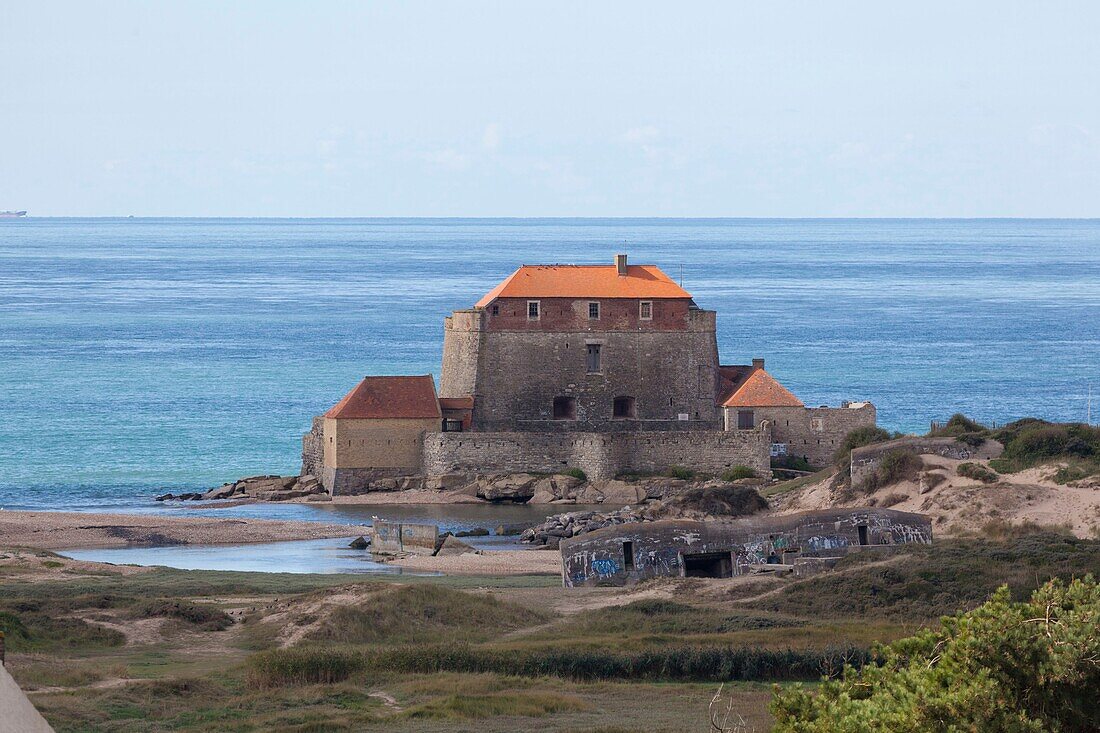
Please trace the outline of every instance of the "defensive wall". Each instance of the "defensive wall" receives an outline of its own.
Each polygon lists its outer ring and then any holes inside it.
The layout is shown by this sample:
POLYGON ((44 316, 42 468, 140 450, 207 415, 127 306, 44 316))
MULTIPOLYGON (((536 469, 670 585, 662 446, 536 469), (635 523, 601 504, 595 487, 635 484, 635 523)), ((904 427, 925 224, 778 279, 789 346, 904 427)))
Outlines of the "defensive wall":
POLYGON ((851 551, 895 546, 909 543, 932 544, 932 522, 925 515, 875 508, 821 510, 797 514, 722 521, 667 520, 619 525, 561 540, 563 586, 627 585, 655 577, 730 577, 746 573, 751 565, 796 564, 804 558, 838 557, 851 551))
POLYGON ((738 413, 748 411, 753 413, 755 426, 764 421, 771 423, 774 443, 784 445, 787 455, 804 458, 814 467, 823 467, 831 464, 835 453, 839 449, 848 433, 858 428, 875 426, 877 418, 876 409, 870 402, 848 404, 838 407, 819 407, 787 406, 742 408, 732 407, 724 408, 726 430, 737 430, 738 413))
POLYGON ((683 466, 701 472, 719 474, 735 465, 746 465, 763 477, 770 476, 770 428, 765 425, 759 429, 728 432, 705 430, 683 431, 646 431, 615 433, 480 432, 465 433, 435 432, 424 435, 422 468, 424 473, 432 475, 460 472, 531 472, 560 473, 569 468, 581 469, 592 480, 608 479, 627 471, 659 472, 674 466, 683 466))
POLYGON ((958 460, 989 459, 998 457, 1004 448, 1000 443, 988 439, 976 447, 950 437, 926 437, 908 436, 902 438, 853 449, 851 457, 851 477, 853 486, 859 486, 874 474, 885 455, 895 451, 906 451, 921 455, 934 455, 958 460))

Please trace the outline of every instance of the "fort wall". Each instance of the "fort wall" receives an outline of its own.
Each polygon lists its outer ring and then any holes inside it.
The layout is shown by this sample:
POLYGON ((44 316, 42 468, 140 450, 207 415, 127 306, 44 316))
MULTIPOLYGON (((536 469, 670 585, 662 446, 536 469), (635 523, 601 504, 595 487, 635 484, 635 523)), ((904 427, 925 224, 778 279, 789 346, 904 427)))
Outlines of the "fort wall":
POLYGON ((528 472, 559 473, 569 468, 578 468, 593 480, 612 478, 625 471, 663 471, 675 465, 717 475, 735 465, 747 465, 760 476, 770 476, 769 453, 771 441, 770 429, 762 429, 730 432, 714 431, 644 431, 620 433, 536 433, 532 432, 426 433, 423 442, 423 472, 430 475, 458 472, 528 472))
POLYGON ((812 466, 823 467, 830 464, 836 451, 842 444, 848 433, 858 428, 875 426, 877 421, 876 408, 870 403, 857 403, 859 406, 809 408, 796 406, 740 408, 725 408, 725 422, 727 430, 736 430, 739 411, 750 410, 754 413, 754 425, 766 421, 772 424, 773 442, 786 445, 788 455, 805 458, 812 466))

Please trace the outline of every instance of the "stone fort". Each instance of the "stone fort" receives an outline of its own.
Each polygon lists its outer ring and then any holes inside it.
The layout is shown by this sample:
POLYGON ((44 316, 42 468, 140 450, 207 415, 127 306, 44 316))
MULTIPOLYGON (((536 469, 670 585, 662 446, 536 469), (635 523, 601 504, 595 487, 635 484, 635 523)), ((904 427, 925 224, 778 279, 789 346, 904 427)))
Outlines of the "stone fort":
POLYGON ((625 472, 659 472, 678 466, 717 475, 736 465, 748 466, 759 476, 769 476, 774 456, 797 456, 814 465, 825 465, 849 430, 876 423, 875 407, 868 402, 846 403, 837 408, 808 408, 766 371, 763 358, 746 365, 721 365, 716 340, 716 313, 699 307, 690 294, 656 266, 630 264, 622 253, 607 265, 523 265, 467 309, 459 310, 444 319, 443 361, 437 390, 433 376, 367 376, 328 412, 314 419, 312 429, 303 438, 303 472, 317 476, 330 493, 361 493, 380 481, 401 476, 520 472, 558 473, 579 468, 590 479, 608 479, 625 472))

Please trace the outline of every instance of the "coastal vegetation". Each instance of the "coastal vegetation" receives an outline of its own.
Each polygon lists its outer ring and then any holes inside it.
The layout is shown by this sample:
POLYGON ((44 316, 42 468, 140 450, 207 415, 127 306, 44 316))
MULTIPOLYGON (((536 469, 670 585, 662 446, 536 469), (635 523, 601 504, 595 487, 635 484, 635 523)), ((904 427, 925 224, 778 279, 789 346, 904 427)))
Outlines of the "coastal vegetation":
POLYGON ((1045 579, 1100 574, 1100 542, 1035 527, 996 527, 969 537, 909 548, 902 556, 849 555, 830 573, 790 581, 762 576, 715 584, 696 579, 651 581, 631 589, 609 588, 563 593, 556 576, 398 577, 364 582, 360 577, 81 567, 47 553, 41 558, 65 565, 33 573, 0 560, 0 624, 8 634, 8 667, 58 731, 447 730, 470 719, 488 733, 537 727, 549 731, 690 731, 705 729, 707 704, 723 681, 739 713, 760 732, 769 730, 771 688, 827 678, 843 685, 871 660, 875 644, 888 644, 938 626, 937 617, 979 607, 1003 584, 1009 601, 1024 601, 1045 579), (61 627, 94 630, 83 636, 70 634, 47 639, 61 627))

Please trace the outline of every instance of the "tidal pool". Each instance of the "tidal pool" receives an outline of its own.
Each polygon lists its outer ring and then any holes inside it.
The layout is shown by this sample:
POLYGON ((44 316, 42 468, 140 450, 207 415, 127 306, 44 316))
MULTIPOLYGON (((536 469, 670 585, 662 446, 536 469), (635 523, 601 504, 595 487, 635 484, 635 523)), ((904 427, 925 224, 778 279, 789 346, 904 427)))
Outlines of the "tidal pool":
POLYGON ((147 566, 160 566, 190 570, 213 570, 282 573, 323 573, 439 575, 438 573, 410 572, 399 567, 373 561, 368 550, 353 550, 347 546, 354 537, 232 545, 187 545, 152 547, 104 548, 62 550, 57 554, 78 560, 147 566))

